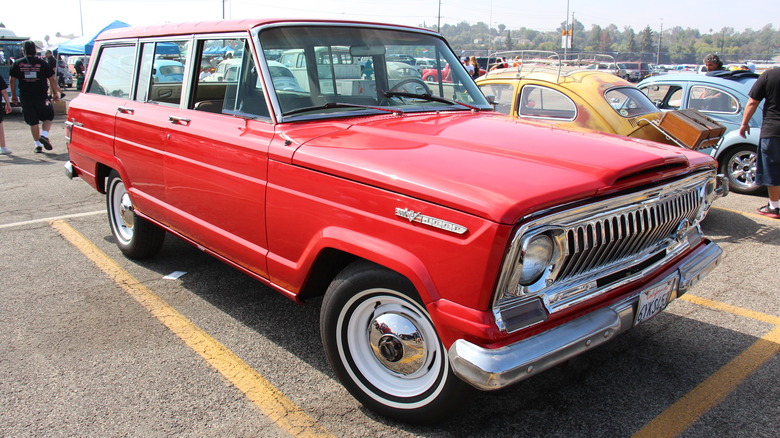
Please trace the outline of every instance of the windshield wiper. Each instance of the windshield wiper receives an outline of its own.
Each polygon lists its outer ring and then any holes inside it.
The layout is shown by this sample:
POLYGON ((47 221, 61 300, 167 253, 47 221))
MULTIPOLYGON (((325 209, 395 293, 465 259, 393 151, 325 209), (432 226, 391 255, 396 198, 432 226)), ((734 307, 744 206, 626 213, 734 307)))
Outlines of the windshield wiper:
POLYGON ((458 101, 437 96, 427 93, 418 94, 414 93, 391 91, 381 91, 384 97, 395 97, 410 98, 421 99, 434 102, 447 103, 453 105, 459 105, 470 109, 476 111, 480 111, 480 108, 458 101))
POLYGON ((305 107, 296 109, 283 113, 284 116, 288 116, 308 112, 326 109, 345 108, 369 109, 383 111, 398 115, 402 114, 403 111, 395 109, 391 109, 379 107, 357 104, 337 102, 331 102, 323 104, 305 107))

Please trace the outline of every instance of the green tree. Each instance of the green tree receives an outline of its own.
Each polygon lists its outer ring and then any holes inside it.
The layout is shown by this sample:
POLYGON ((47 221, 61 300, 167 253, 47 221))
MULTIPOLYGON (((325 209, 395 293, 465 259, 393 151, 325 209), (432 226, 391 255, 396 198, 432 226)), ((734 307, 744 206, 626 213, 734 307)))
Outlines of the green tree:
POLYGON ((643 30, 640 35, 640 40, 639 47, 640 51, 644 53, 653 52, 654 42, 655 38, 654 37, 654 33, 648 24, 643 30))
POLYGON ((588 39, 588 44, 584 48, 584 50, 589 51, 600 51, 601 40, 603 35, 603 32, 601 27, 597 25, 593 25, 590 32, 590 36, 588 39))

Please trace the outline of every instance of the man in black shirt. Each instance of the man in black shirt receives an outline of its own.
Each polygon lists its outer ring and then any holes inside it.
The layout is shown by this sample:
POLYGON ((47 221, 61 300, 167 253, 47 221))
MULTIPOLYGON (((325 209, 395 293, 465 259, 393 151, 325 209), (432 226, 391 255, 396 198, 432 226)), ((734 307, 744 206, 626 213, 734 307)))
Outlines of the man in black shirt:
POLYGON ((37 57, 35 43, 31 41, 25 41, 23 45, 25 56, 15 61, 10 72, 10 85, 13 104, 18 102, 16 85, 18 80, 19 95, 25 122, 30 126, 35 145, 34 151, 38 153, 42 152, 42 147, 51 151, 52 146, 48 138, 49 131, 54 117, 54 109, 48 98, 48 90, 51 86, 53 100, 59 101, 61 91, 58 86, 54 72, 45 61, 37 57))
POLYGON ((749 121, 757 109, 761 100, 765 100, 763 108, 763 117, 756 166, 756 182, 767 187, 769 198, 769 204, 759 208, 758 213, 771 218, 780 219, 780 68, 774 68, 763 73, 754 84, 749 93, 750 98, 745 108, 740 133, 741 137, 750 132, 749 121))
POLYGON ((57 61, 53 55, 52 51, 50 50, 46 50, 45 55, 45 59, 47 63, 52 70, 56 72, 57 65, 57 61))

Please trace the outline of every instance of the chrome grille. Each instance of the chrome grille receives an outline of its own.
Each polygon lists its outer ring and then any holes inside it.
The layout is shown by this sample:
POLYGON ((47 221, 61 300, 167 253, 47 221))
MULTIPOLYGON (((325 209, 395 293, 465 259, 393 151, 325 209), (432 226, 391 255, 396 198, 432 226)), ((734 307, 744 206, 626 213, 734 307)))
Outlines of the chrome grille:
POLYGON ((556 212, 540 212, 538 216, 530 218, 517 229, 508 248, 497 287, 493 310, 499 328, 512 332, 544 320, 544 315, 561 311, 627 284, 665 267, 667 263, 700 244, 703 238, 699 224, 718 193, 719 181, 713 168, 664 184, 589 203, 585 202, 556 212), (552 239, 554 248, 551 260, 537 277, 526 276, 523 284, 525 248, 543 238, 552 239))
POLYGON ((555 281, 561 281, 615 265, 645 253, 661 244, 675 232, 684 218, 692 223, 700 208, 701 198, 696 190, 681 192, 662 200, 626 210, 617 211, 605 216, 572 226, 566 231, 565 256, 555 281))

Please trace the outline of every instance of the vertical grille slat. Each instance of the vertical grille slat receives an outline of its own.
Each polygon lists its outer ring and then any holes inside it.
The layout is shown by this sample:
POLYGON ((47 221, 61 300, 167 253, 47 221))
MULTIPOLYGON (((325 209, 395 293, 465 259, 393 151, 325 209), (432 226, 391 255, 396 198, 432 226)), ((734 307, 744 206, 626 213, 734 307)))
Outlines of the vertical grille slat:
POLYGON ((647 251, 655 248, 660 244, 673 236, 683 219, 694 220, 701 202, 694 189, 671 195, 664 199, 635 206, 628 206, 611 214, 581 222, 570 227, 566 234, 566 244, 568 253, 562 262, 556 281, 564 280, 582 275, 635 258, 647 251))

